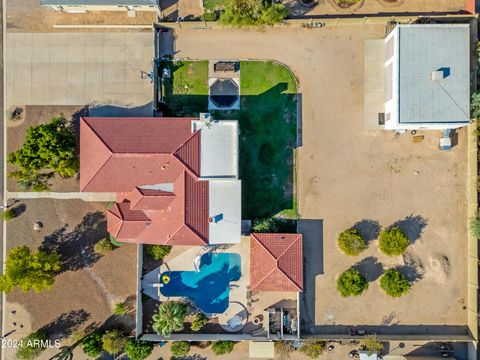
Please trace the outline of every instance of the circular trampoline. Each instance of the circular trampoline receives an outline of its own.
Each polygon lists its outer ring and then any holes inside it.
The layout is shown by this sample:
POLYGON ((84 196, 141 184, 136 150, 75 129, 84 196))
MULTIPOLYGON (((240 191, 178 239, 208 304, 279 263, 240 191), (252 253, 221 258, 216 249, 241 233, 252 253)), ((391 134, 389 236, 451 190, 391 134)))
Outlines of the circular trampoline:
POLYGON ((235 81, 231 79, 217 79, 210 87, 210 98, 213 103, 218 107, 224 108, 228 108, 232 106, 237 100, 239 96, 239 88, 235 81))

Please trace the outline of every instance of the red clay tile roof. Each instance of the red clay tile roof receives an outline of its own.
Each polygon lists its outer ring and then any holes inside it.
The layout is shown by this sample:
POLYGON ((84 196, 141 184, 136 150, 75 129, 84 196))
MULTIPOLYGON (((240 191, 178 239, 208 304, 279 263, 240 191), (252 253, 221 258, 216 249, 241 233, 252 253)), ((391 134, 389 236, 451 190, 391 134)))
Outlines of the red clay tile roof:
POLYGON ((251 237, 250 262, 250 285, 252 291, 302 291, 303 287, 303 267, 302 234, 267 234, 253 233, 251 237))
POLYGON ((116 192, 118 202, 107 214, 107 230, 120 241, 149 244, 198 245, 208 244, 208 194, 209 182, 198 179, 200 168, 200 132, 192 132, 192 118, 82 118, 80 122, 80 185, 81 191, 106 192, 116 192), (145 185, 168 185, 173 187, 173 191, 145 189, 145 185))

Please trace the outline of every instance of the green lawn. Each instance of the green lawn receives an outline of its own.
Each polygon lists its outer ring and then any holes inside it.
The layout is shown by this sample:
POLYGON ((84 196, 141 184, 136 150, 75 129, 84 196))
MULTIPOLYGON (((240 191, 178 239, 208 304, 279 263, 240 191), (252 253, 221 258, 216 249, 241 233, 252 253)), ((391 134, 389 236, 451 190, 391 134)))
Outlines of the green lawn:
POLYGON ((206 11, 207 10, 216 10, 221 8, 225 5, 226 1, 227 0, 203 0, 203 5, 206 11))
MULTIPOLYGON (((241 62, 241 111, 214 111, 213 115, 215 119, 239 120, 240 132, 240 178, 242 182, 242 218, 247 219, 269 217, 279 213, 285 217, 293 218, 297 216, 294 186, 294 150, 296 146, 297 128, 297 91, 295 79, 289 69, 282 65, 271 62, 255 61, 241 62)), ((208 105, 208 88, 207 84, 208 62, 192 62, 182 61, 174 64, 173 81, 165 97, 167 105, 166 116, 197 116, 199 112, 206 112, 208 105)))

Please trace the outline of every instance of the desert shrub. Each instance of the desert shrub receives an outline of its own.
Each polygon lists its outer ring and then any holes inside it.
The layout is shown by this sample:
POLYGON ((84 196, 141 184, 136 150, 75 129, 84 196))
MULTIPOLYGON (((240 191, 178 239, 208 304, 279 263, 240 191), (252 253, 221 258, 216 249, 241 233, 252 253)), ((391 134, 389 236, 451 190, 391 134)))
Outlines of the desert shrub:
POLYGON ((214 354, 218 356, 230 353, 232 352, 235 344, 235 342, 231 341, 227 341, 217 340, 219 341, 214 341, 212 345, 212 350, 214 354))
POLYGON ((110 234, 109 236, 109 240, 115 247, 119 247, 123 245, 123 243, 118 241, 115 237, 110 234))
POLYGON ((11 209, 5 209, 3 213, 3 219, 7 221, 12 219, 16 217, 16 216, 15 212, 11 209))
POLYGON ((339 234, 338 239, 338 244, 341 250, 346 254, 352 256, 356 256, 366 249, 366 244, 364 240, 357 230, 353 228, 346 230, 339 234))
POLYGON ((191 326, 191 330, 196 332, 200 331, 203 327, 208 321, 208 319, 205 315, 204 313, 200 312, 198 313, 196 313, 192 321, 191 326))
POLYGON ((337 289, 343 297, 354 296, 359 296, 364 291, 368 288, 368 284, 367 280, 363 277, 357 269, 351 268, 340 275, 336 283, 337 289))
POLYGON ((8 120, 15 121, 20 120, 23 112, 23 108, 19 107, 15 107, 13 110, 8 112, 7 115, 8 120))
POLYGON ((177 301, 168 301, 160 304, 158 312, 153 315, 153 330, 157 333, 162 335, 166 337, 170 336, 172 332, 176 332, 180 331, 184 329, 184 322, 186 317, 188 313, 188 307, 185 303, 177 301))
POLYGON ((381 251, 385 254, 389 256, 396 256, 401 255, 404 253, 410 242, 406 235, 402 232, 400 228, 396 227, 392 227, 384 230, 380 233, 379 240, 379 246, 381 251))
POLYGON ((306 355, 306 356, 314 359, 319 357, 326 349, 326 342, 321 340, 306 340, 300 348, 300 352, 301 352, 306 355))
POLYGON ((39 356, 47 347, 48 335, 46 332, 41 331, 37 331, 23 338, 18 349, 17 348, 16 355, 17 359, 22 360, 30 360, 37 359, 39 356))
POLYGON ((391 270, 387 270, 380 280, 380 285, 387 295, 394 297, 400 297, 408 292, 411 288, 411 284, 407 280, 404 275, 399 272, 400 271, 393 269, 389 269, 391 270))
POLYGON ((290 341, 278 340, 280 341, 275 341, 274 347, 275 351, 275 355, 281 360, 290 358, 290 354, 294 351, 294 348, 291 341, 290 341))
POLYGON ((119 329, 113 329, 105 332, 102 338, 103 344, 103 350, 110 354, 115 354, 120 353, 123 349, 126 341, 122 333, 119 329))
POLYGON ((252 228, 252 232, 259 233, 274 233, 278 232, 279 228, 278 227, 278 223, 275 218, 267 218, 263 219, 255 219, 253 222, 252 228))
POLYGON ((144 251, 147 256, 153 260, 159 261, 169 254, 171 250, 171 246, 163 245, 145 245, 144 247, 144 251))
POLYGON ((376 353, 380 354, 384 347, 382 342, 377 339, 375 335, 371 336, 368 336, 361 341, 361 347, 363 351, 367 351, 369 354, 373 353, 377 352, 376 353))
POLYGON ((189 353, 190 349, 190 343, 187 341, 176 341, 171 344, 170 349, 173 356, 185 356, 189 353))
POLYGON ((128 339, 125 344, 124 350, 126 354, 130 360, 144 360, 148 358, 151 354, 153 350, 153 343, 145 341, 132 339, 128 339))
POLYGON ((103 345, 102 334, 97 332, 94 332, 83 339, 82 343, 82 347, 83 351, 86 355, 90 357, 95 358, 101 354, 103 350, 103 345))
POLYGON ((125 303, 116 303, 114 309, 114 314, 118 316, 121 316, 126 314, 127 310, 125 303))
POLYGON ((480 238, 480 214, 479 214, 474 218, 470 219, 470 230, 473 235, 478 238, 480 238))
POLYGON ((94 251, 98 254, 104 256, 102 255, 106 255, 110 252, 115 249, 115 247, 108 238, 106 238, 97 242, 94 246, 94 251))

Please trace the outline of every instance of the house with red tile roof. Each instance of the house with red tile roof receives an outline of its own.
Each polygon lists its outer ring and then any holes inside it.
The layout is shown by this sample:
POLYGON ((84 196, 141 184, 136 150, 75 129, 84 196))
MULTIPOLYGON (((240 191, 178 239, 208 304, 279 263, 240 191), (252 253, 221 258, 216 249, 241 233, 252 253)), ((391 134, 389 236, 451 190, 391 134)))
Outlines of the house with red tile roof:
POLYGON ((241 183, 238 177, 238 125, 236 121, 214 121, 196 118, 84 118, 80 119, 80 191, 85 192, 115 192, 117 201, 107 213, 107 225, 109 233, 119 241, 144 244, 187 245, 198 245, 239 243, 241 230, 241 183))
POLYGON ((302 234, 260 233, 253 233, 250 237, 250 290, 256 292, 266 292, 270 291, 279 292, 301 292, 303 289, 303 261, 302 238, 302 234))

